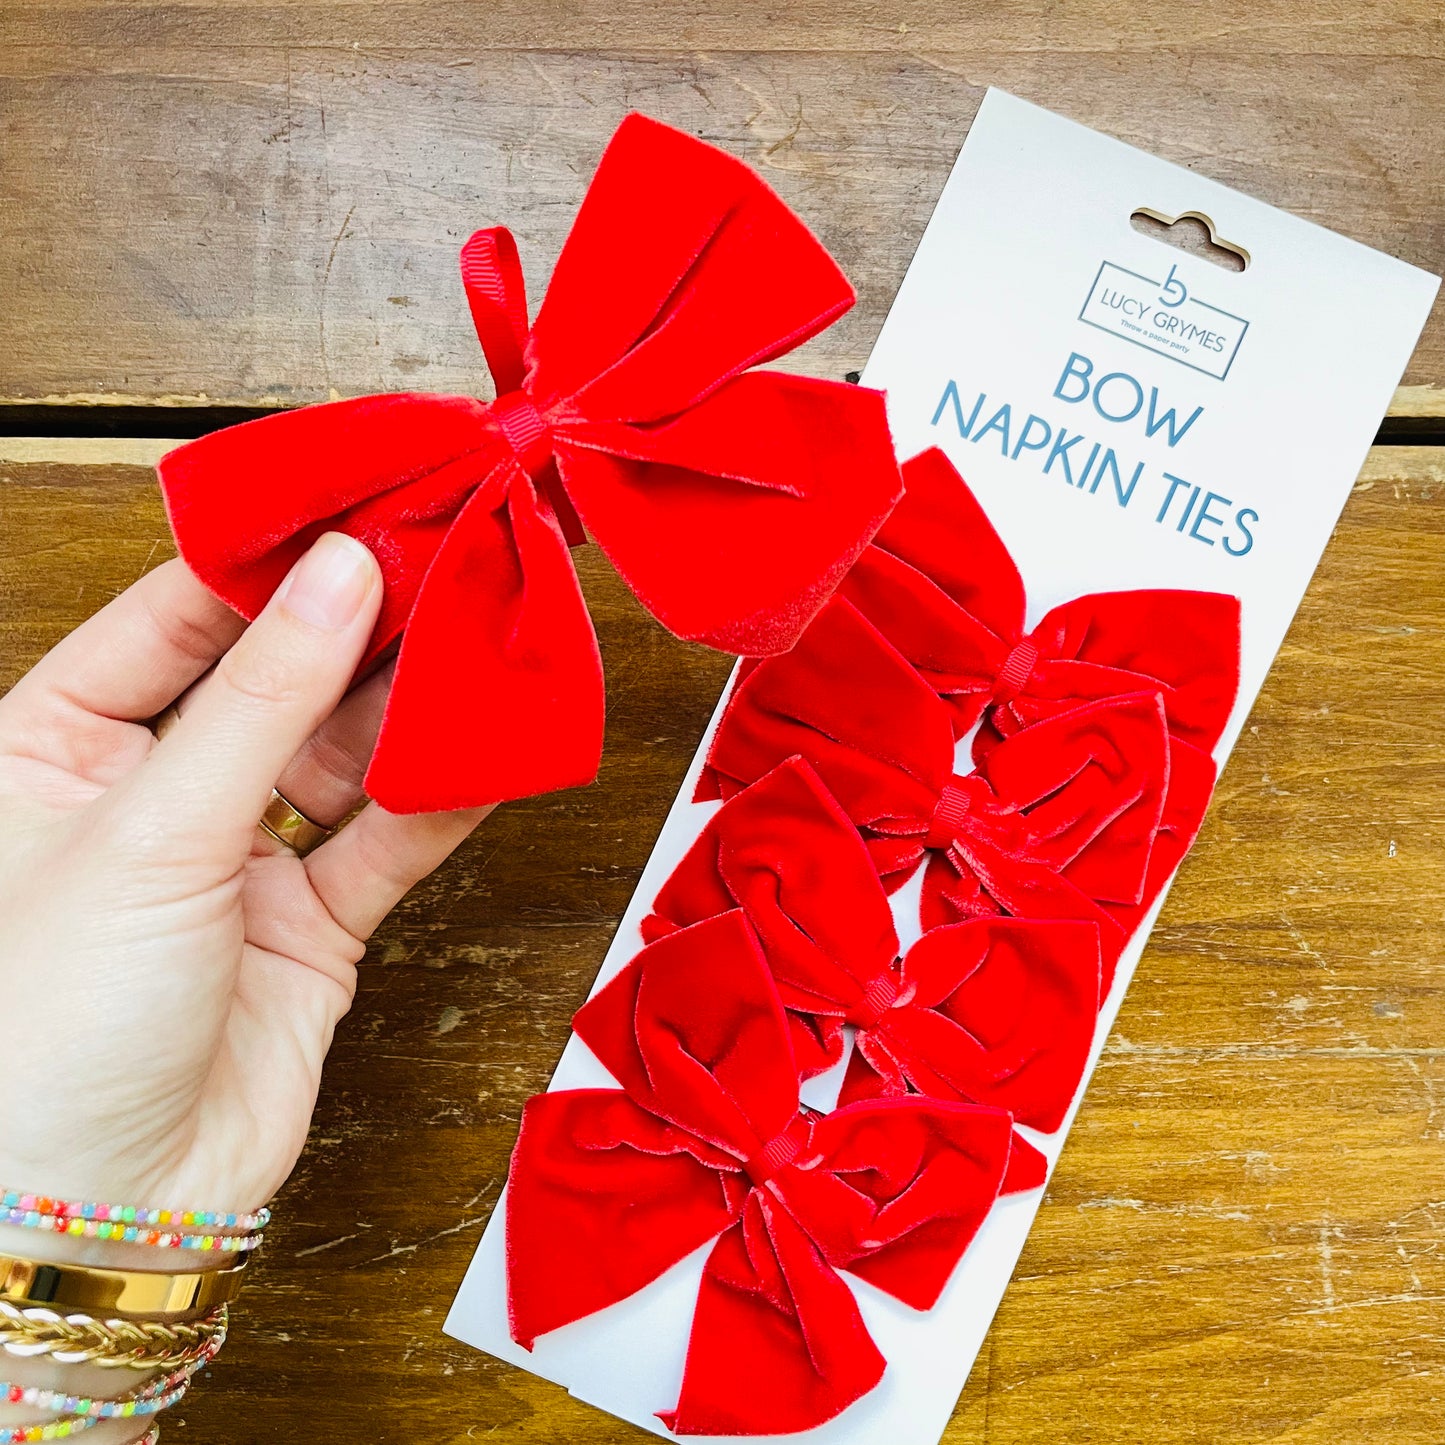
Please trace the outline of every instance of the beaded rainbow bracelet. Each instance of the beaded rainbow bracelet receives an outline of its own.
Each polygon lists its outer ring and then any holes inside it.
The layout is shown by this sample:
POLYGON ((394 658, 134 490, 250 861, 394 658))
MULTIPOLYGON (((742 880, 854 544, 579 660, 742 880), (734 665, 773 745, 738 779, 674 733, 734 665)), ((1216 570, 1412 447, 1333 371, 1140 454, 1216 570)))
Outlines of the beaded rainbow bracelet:
POLYGON ((253 1213, 229 1213, 210 1211, 187 1211, 104 1204, 97 1202, 70 1202, 10 1189, 0 1189, 0 1206, 7 1214, 32 1212, 55 1217, 117 1222, 127 1225, 169 1225, 173 1223, 185 1228, 238 1230, 246 1233, 262 1231, 271 1223, 271 1210, 264 1208, 253 1213))
POLYGON ((7 1188, 0 1191, 0 1225, 162 1248, 248 1252, 259 1246, 272 1217, 269 1209, 239 1213, 178 1210, 59 1200, 7 1188))
POLYGON ((259 1247, 265 1238, 263 1233, 235 1234, 192 1233, 154 1230, 120 1222, 41 1213, 37 1211, 22 1211, 17 1209, 0 1212, 0 1224, 79 1237, 93 1238, 121 1243, 137 1243, 147 1247, 236 1252, 249 1252, 259 1247))
POLYGON ((30 1442, 47 1441, 66 1438, 83 1433, 101 1423, 98 1419, 75 1419, 30 1426, 0 1427, 0 1445, 26 1445, 30 1442))
POLYGON ((121 1402, 115 1401, 78 1401, 88 1407, 102 1406, 98 1411, 92 1407, 80 1412, 69 1412, 69 1418, 40 1425, 0 1428, 0 1445, 9 1445, 23 1441, 57 1439, 80 1433, 109 1419, 141 1418, 159 1414, 171 1408, 184 1398, 189 1388, 188 1380, 165 1393, 150 1399, 121 1402), (105 1406, 118 1406, 107 1412, 105 1406))

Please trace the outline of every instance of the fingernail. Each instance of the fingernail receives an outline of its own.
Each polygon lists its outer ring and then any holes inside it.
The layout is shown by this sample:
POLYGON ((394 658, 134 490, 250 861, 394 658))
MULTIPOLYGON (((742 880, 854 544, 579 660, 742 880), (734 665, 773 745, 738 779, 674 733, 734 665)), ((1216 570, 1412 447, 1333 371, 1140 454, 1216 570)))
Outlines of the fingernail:
POLYGON ((339 630, 353 622, 369 594, 376 571, 375 561, 363 545, 345 533, 325 533, 292 570, 282 587, 279 600, 286 610, 311 625, 328 630, 339 630))

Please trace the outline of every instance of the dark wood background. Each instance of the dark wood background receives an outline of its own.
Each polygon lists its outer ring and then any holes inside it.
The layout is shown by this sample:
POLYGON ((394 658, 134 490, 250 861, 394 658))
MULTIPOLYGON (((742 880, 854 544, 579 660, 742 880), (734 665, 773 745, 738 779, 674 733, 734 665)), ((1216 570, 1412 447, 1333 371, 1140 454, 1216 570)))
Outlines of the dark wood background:
MULTIPOLYGON (((986 84, 997 84, 1438 272, 1445 264, 1445 26, 1431 5, 1007 3, 987 7, 846 0, 722 8, 672 3, 105 3, 0 4, 0 681, 6 687, 58 637, 171 550, 147 463, 162 443, 207 423, 209 407, 287 404, 378 389, 487 390, 454 271, 456 245, 477 225, 511 224, 539 290, 608 132, 630 106, 688 128, 755 163, 826 239, 859 286, 860 306, 796 364, 838 376, 864 358, 986 84)), ((946 1437, 949 1443, 1436 1442, 1445 1419, 1444 987, 1445 826, 1445 321, 1437 309, 1395 404, 1427 445, 1376 448, 1169 901, 1058 1169, 1020 1267, 946 1437)), ((521 1101, 544 1085, 728 670, 726 659, 666 638, 592 554, 581 565, 609 670, 609 749, 596 787, 505 808, 381 930, 337 1043, 313 1133, 226 1355, 167 1436, 222 1445, 495 1440, 610 1444, 644 1438, 545 1383, 444 1339, 439 1326, 502 1181, 521 1101)))

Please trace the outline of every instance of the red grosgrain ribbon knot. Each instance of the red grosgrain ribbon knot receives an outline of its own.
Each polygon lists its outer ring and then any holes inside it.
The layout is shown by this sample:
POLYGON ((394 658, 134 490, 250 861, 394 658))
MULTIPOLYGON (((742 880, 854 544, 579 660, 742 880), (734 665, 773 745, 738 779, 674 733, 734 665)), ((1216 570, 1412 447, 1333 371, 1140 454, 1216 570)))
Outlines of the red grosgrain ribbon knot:
POLYGON ((902 490, 879 392, 753 368, 792 350, 851 306, 854 292, 820 244, 751 169, 693 138, 635 114, 624 120, 602 158, 531 327, 516 244, 503 228, 479 232, 462 249, 462 282, 499 400, 417 394, 377 395, 284 413, 206 436, 163 457, 158 473, 180 552, 204 584, 243 615, 253 618, 320 531, 339 528, 363 540, 377 555, 386 588, 366 667, 399 641, 395 678, 366 789, 389 810, 407 812, 478 805, 591 781, 601 753, 604 696, 597 644, 568 549, 592 536, 651 614, 680 636, 736 653, 770 655, 788 649, 864 548, 902 490))
POLYGON ((1205 751, 1212 750, 1229 718, 1239 684, 1240 606, 1234 596, 1198 591, 1158 589, 1091 594, 1055 607, 1025 636, 1026 597, 1017 568, 978 502, 942 451, 932 448, 904 464, 905 496, 839 589, 917 669, 949 707, 956 735, 962 737, 982 718, 986 723, 976 736, 975 756, 1020 728, 1081 702, 1139 692, 1160 692, 1171 735, 1205 751))
POLYGON ((759 663, 735 688, 711 745, 701 793, 729 797, 795 754, 806 760, 862 835, 886 888, 896 889, 926 859, 921 915, 925 928, 989 914, 1090 921, 1101 928, 1107 987, 1124 940, 1167 881, 1197 829, 1212 788, 1213 760, 1169 736, 1157 692, 1099 699, 1049 717, 996 745, 966 779, 953 776, 954 741, 948 709, 912 667, 848 602, 838 597, 825 609, 790 654, 759 663))
MULTIPOLYGON (((987 917, 932 930, 901 959, 884 891, 858 833, 806 764, 794 757, 723 805, 662 887, 641 932, 652 941, 736 907, 747 914, 789 1017, 800 1076, 811 1077, 841 1059, 845 1023, 855 1028, 855 1042, 843 1099, 921 1094, 1006 1108, 1021 1122, 1050 1133, 1061 1122, 1081 1080, 1095 1029, 1102 973, 1098 927, 1091 923, 1032 921, 987 917)), ((1018 1141, 1005 1190, 1031 1187, 1043 1178, 1043 1160, 1018 1141)))
POLYGON ((992 693, 993 700, 1001 704, 1012 701, 1023 689, 1031 677, 1039 659, 1039 647, 1031 641, 1024 639, 1017 643, 1009 653, 998 673, 992 693))
POLYGON ((775 1136, 754 1156, 745 1162, 745 1171, 755 1186, 763 1186, 781 1170, 794 1162, 805 1147, 811 1132, 811 1122, 809 1116, 801 1112, 787 1128, 775 1136))
POLYGON ((693 1318, 679 1402, 660 1418, 678 1434, 782 1435, 822 1425, 878 1384, 886 1365, 842 1276, 850 1272, 916 1310, 931 1309, 996 1198, 1011 1158, 1011 1123, 1003 1110, 914 1097, 860 1101, 826 1115, 802 1116, 783 1007, 745 917, 735 910, 674 933, 649 946, 577 1013, 576 1031, 621 1088, 560 1091, 529 1100, 513 1158, 506 1205, 508 1295, 512 1337, 529 1348, 536 1337, 628 1298, 711 1239, 693 1318))
POLYGON ((896 973, 891 969, 876 976, 863 990, 859 997, 845 1015, 845 1021, 863 1031, 876 1027, 884 1015, 898 1003, 901 993, 896 973))
POLYGON ((523 391, 513 391, 498 397, 491 407, 491 420, 507 442, 521 467, 535 480, 539 479, 552 458, 553 439, 551 429, 530 398, 523 391))
POLYGON ((945 782, 929 823, 925 846, 934 849, 946 849, 963 833, 966 818, 973 805, 975 794, 979 791, 982 779, 954 776, 945 782))

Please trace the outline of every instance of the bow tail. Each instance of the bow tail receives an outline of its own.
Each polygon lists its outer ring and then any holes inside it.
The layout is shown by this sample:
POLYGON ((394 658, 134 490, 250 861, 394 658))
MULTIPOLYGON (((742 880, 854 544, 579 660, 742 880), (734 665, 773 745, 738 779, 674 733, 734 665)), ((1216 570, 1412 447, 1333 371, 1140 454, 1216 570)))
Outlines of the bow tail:
POLYGON ((721 1236, 708 1259, 698 1296, 678 1406, 658 1417, 678 1435, 770 1435, 796 1433, 826 1423, 878 1384, 887 1363, 868 1333, 851 1291, 784 1207, 772 1196, 755 1189, 749 1196, 740 1223, 721 1236))
POLYGON ((838 1099, 839 1106, 888 1098, 904 1097, 910 1092, 908 1079, 901 1060, 893 1053, 885 1029, 859 1030, 846 1068, 838 1099))
POLYGON ((522 473, 505 464, 497 467, 459 514, 425 577, 403 639, 393 688, 367 781, 369 794, 393 812, 433 811, 507 800, 591 782, 600 760, 604 713, 603 679, 597 644, 568 549, 556 522, 522 473))
POLYGON ((506 1240, 508 1306, 512 1338, 529 1350, 537 1337, 628 1298, 728 1226, 737 1215, 741 1191, 700 1157, 700 1146, 677 1129, 645 1112, 616 1090, 574 1090, 537 1095, 525 1105, 508 1184, 506 1240))
MULTIPOLYGON (((912 1071, 917 1070, 924 1082, 916 1085, 918 1094, 926 1098, 953 1100, 959 1097, 958 1091, 940 1077, 935 1088, 926 1087, 926 1073, 919 1069, 916 1057, 907 1063, 891 1052, 891 1042, 881 1030, 859 1037, 858 1046, 851 1055, 838 1101, 840 1108, 844 1106, 900 1098, 909 1095, 912 1071)), ((997 1191, 1000 1197, 1037 1188, 1043 1183, 1047 1173, 1047 1158, 1020 1134, 1013 1129, 1007 1152, 1007 1162, 997 1191)))
POLYGON ((1048 1162, 1046 1156, 1015 1130, 1012 1134, 1008 1164, 1000 1189, 1000 1197, 1028 1191, 1042 1186, 1047 1178, 1048 1162))

